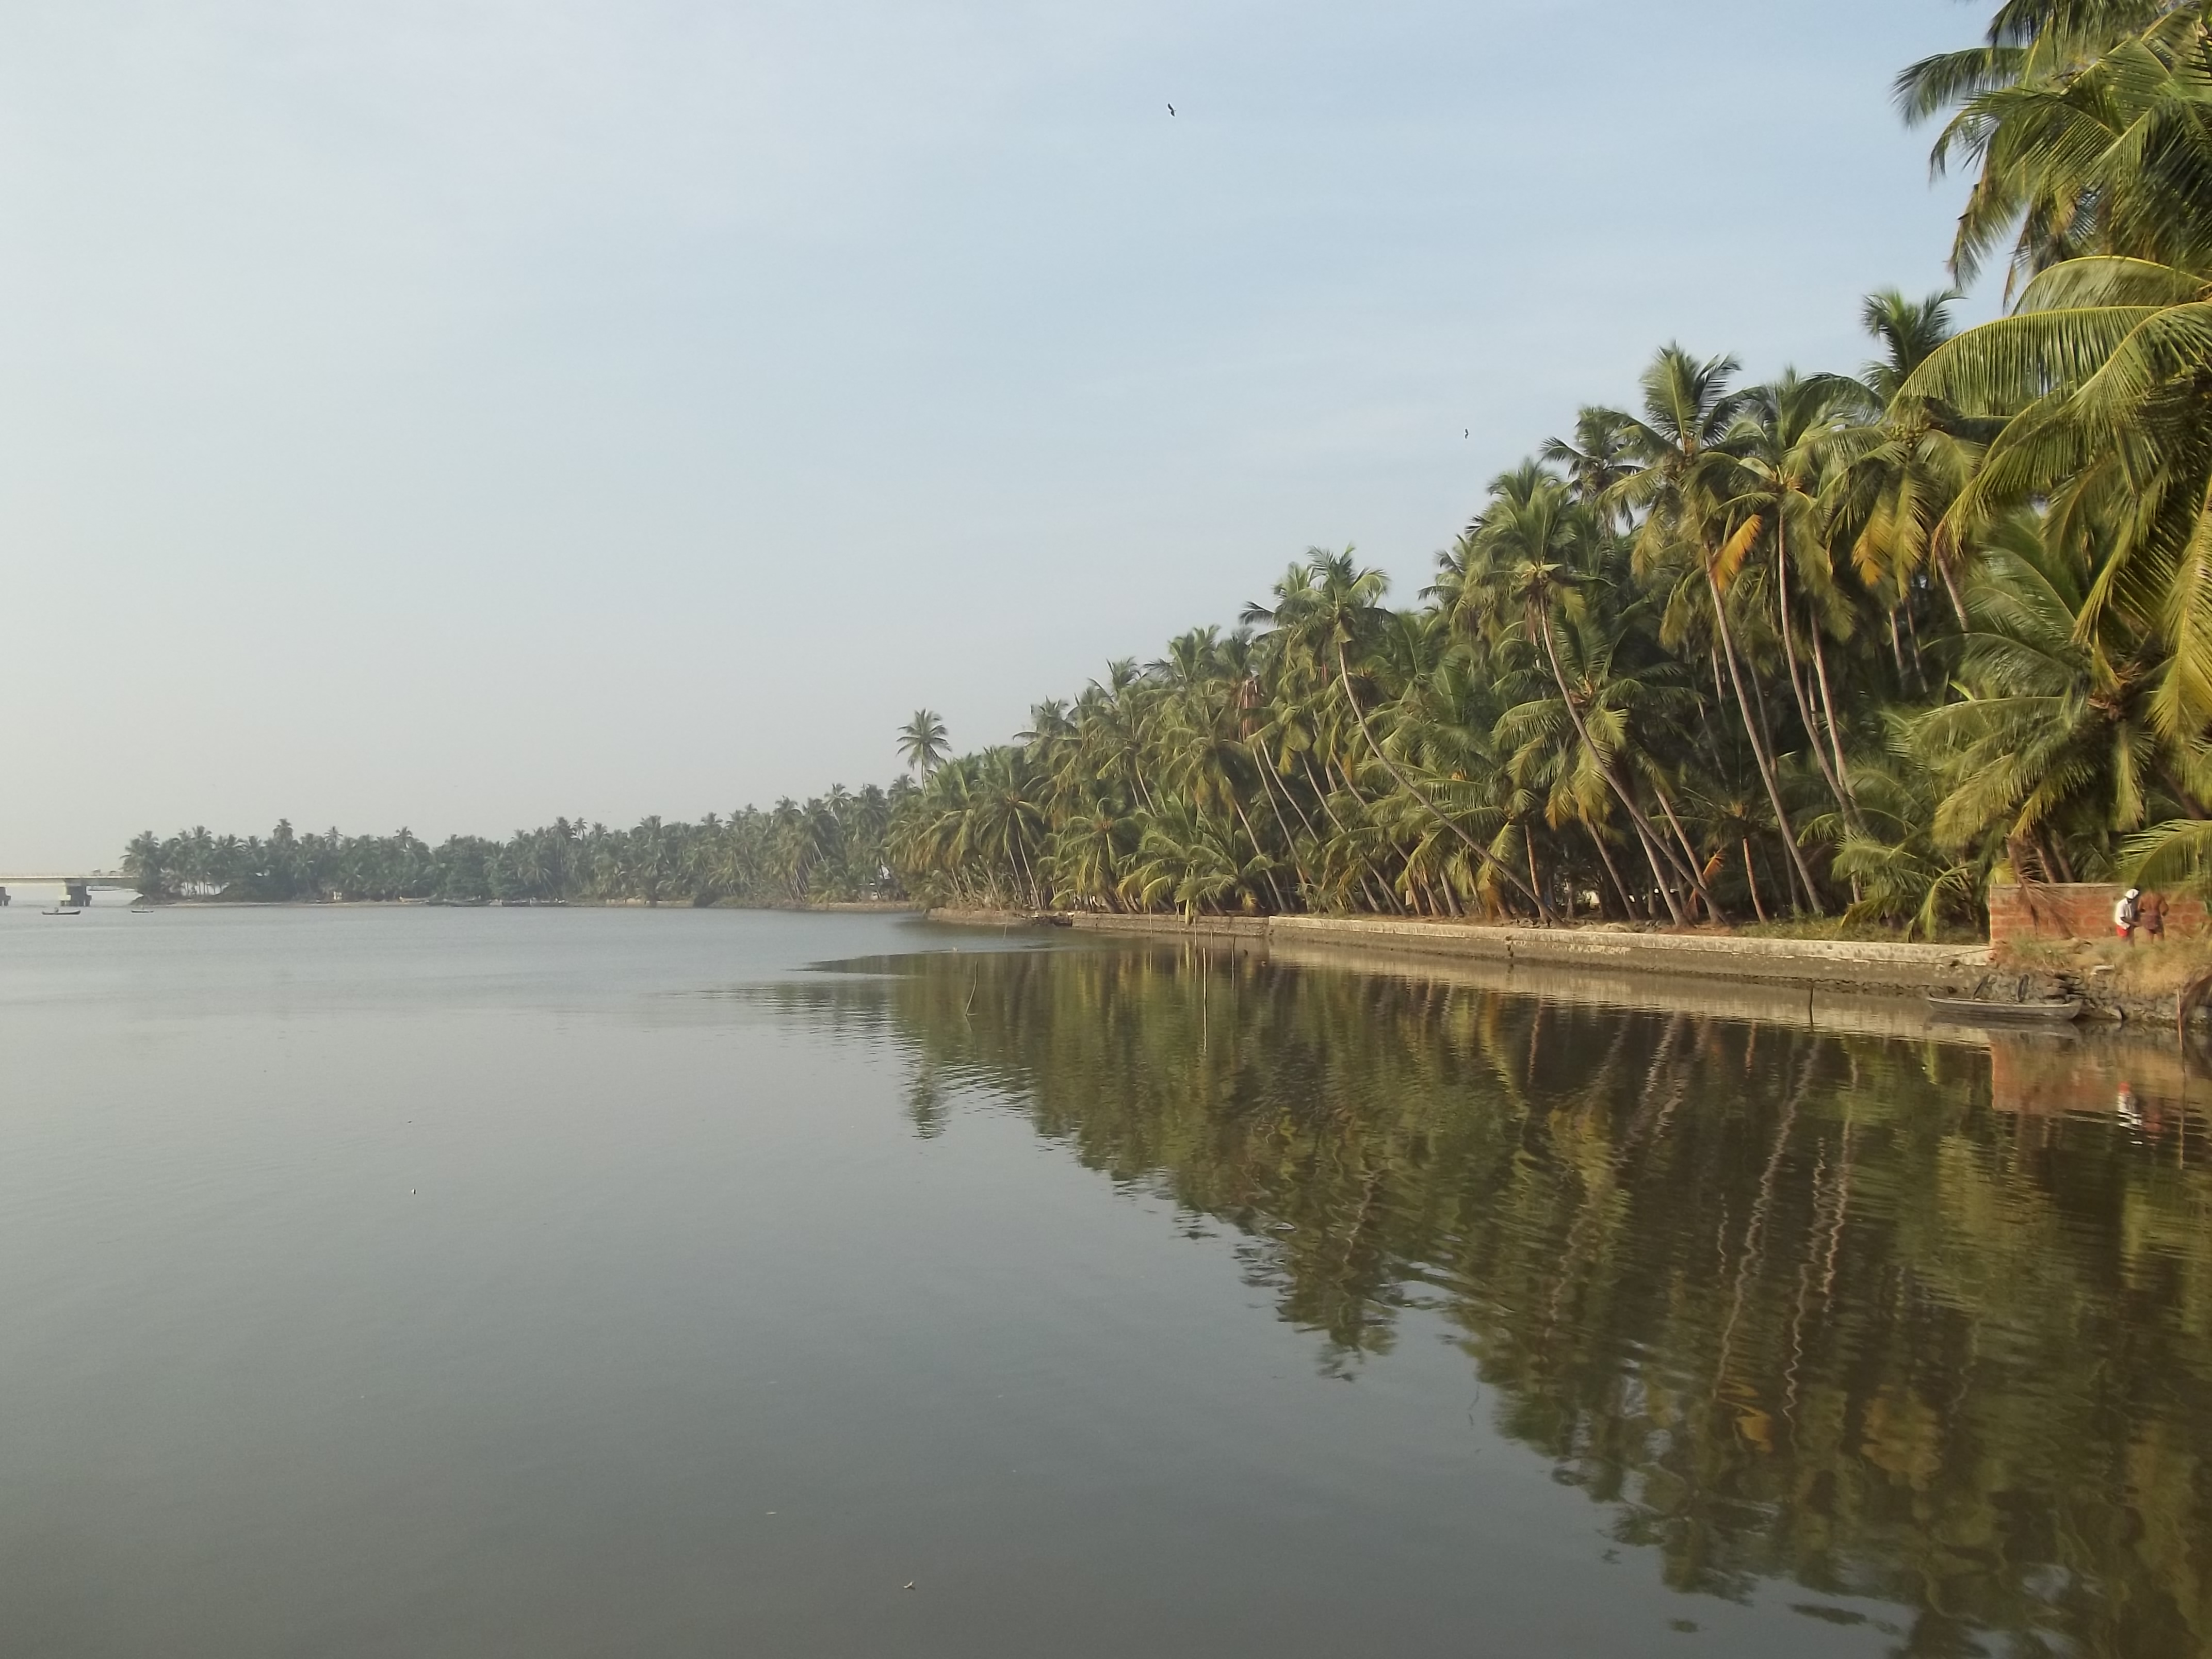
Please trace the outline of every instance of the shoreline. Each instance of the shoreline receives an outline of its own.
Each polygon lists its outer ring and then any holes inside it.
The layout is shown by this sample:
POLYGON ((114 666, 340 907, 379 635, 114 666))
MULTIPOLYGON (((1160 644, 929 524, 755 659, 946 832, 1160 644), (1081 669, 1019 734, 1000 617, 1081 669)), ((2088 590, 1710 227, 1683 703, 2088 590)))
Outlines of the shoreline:
POLYGON ((927 914, 937 924, 1006 932, 1020 927, 1064 927, 1110 937, 1227 945, 1292 963, 1448 979, 1487 988, 1662 1011, 1728 1012, 1731 1016, 1853 1032, 1980 1042, 2015 1025, 1934 1019, 1926 999, 1984 997, 1997 1003, 2077 998, 2084 1006, 2081 1020, 2066 1029, 2178 1041, 2176 994, 2129 995, 2102 990, 2094 969, 2086 973, 2010 963, 1989 946, 1871 941, 1793 939, 1592 927, 1570 930, 1367 917, 1295 916, 1181 918, 1097 914, 1044 914, 940 908, 927 914))
POLYGON ((1869 1034, 1984 1040, 1989 1025, 1931 1019, 1925 1000, 1932 996, 2009 1001, 2077 998, 2084 1004, 2080 1028, 2123 1028, 2133 1036, 2176 1034, 2177 996, 2112 994, 2090 974, 2008 961, 1989 945, 1795 939, 1635 930, 1613 925, 1558 929, 1389 917, 1295 915, 1201 917, 928 908, 909 901, 830 901, 802 905, 653 904, 642 900, 455 902, 423 900, 255 900, 205 897, 151 902, 155 908, 746 909, 766 913, 908 915, 935 925, 999 933, 1058 928, 1131 939, 1222 945, 1304 966, 1340 966, 1372 973, 1412 973, 1496 989, 1662 1011, 1727 1009, 1730 1016, 1869 1034))
POLYGON ((1555 929, 1385 918, 1316 916, 1209 917, 1189 922, 1173 917, 1083 913, 1039 917, 1019 913, 935 909, 928 919, 945 925, 997 927, 1058 926, 1109 935, 1193 940, 1225 940, 1273 951, 1291 946, 1481 962, 1504 967, 1689 977, 1719 981, 1897 997, 1965 994, 1989 971, 1992 959, 1989 946, 1747 938, 1721 934, 1646 933, 1613 927, 1555 929))
MULTIPOLYGON (((191 898, 133 899, 131 906, 160 909, 267 908, 349 909, 354 908, 573 909, 615 908, 682 911, 698 909, 746 910, 778 914, 839 914, 926 915, 924 906, 909 901, 834 901, 800 904, 695 904, 683 899, 656 903, 640 899, 537 901, 449 901, 408 898, 383 900, 191 898)), ((101 889, 102 893, 129 890, 101 889)), ((100 905, 100 908, 123 908, 114 905, 100 905)))

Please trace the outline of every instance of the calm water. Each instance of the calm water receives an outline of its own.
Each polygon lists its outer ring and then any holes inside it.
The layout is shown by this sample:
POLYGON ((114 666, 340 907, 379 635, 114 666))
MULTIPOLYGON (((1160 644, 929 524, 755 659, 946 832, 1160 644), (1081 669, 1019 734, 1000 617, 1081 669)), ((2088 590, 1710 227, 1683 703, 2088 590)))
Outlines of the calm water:
POLYGON ((1977 1047, 1570 1006, 1381 975, 1054 942, 1026 951, 891 918, 681 912, 209 911, 45 919, 0 911, 0 1622, 10 1655, 1634 1655, 2198 1654, 2212 1634, 2212 1178, 2180 1060, 2052 1042, 1977 1047))

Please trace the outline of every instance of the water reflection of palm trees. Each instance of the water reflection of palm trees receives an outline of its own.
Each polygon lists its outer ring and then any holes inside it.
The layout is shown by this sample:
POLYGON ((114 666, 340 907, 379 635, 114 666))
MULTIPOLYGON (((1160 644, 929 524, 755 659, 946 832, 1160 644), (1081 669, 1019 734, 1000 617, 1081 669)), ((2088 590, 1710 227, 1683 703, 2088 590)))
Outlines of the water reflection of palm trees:
POLYGON ((1012 1104, 1088 1166, 1241 1230, 1244 1267, 1285 1319, 1321 1338, 1325 1364, 1352 1375, 1415 1316, 1442 1321, 1497 1396, 1498 1424, 1613 1511, 1620 1540, 1659 1549, 1675 1586, 1737 1597, 1773 1577, 1917 1608, 1910 1653, 1969 1653, 1977 1631, 2016 1632, 2098 1654, 2199 1653, 2212 1630, 2212 1181, 2106 1121, 1994 1110, 1985 1051, 1543 1003, 1444 985, 1282 969, 1227 952, 1076 951, 909 957, 883 979, 821 979, 775 994, 886 1034, 909 1054, 916 1127, 934 1134, 962 1092, 1012 1104))

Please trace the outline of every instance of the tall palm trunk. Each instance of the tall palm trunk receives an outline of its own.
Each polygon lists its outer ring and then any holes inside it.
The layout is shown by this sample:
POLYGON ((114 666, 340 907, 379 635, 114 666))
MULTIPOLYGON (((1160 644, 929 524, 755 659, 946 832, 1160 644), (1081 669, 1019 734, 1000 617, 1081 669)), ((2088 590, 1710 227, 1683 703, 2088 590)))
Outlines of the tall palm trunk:
POLYGON ((1763 924, 1768 921, 1759 890, 1751 852, 1748 836, 1741 839, 1741 845, 1747 878, 1754 911, 1759 921, 1763 924))
POLYGON ((1375 738, 1352 690, 1343 644, 1339 641, 1336 652, 1341 688, 1367 745, 1382 766, 1403 790, 1460 839, 1487 866, 1534 905, 1540 920, 1548 925, 1556 920, 1542 896, 1521 882, 1515 873, 1433 804, 1389 758, 1375 738))
POLYGON ((1797 844, 1780 792, 1777 774, 1755 720, 1726 613, 1725 601, 1709 558, 1704 562, 1704 573, 1740 714, 1754 751, 1754 757, 1784 841, 1811 902, 1814 915, 1821 915, 1816 888, 1797 844))
POLYGON ((1778 621, 1784 645, 1789 680, 1814 758, 1841 811, 1854 830, 1862 828, 1855 805, 1834 770, 1820 739, 1820 733, 1802 681, 1799 660, 1795 647, 1789 584, 1789 568, 1784 515, 1778 509, 1775 524, 1776 539, 1775 575, 1778 621))
POLYGON ((1856 801, 1835 710, 1836 707, 1827 671, 1822 636, 1817 617, 1812 614, 1808 600, 1808 616, 1817 679, 1823 707, 1823 714, 1838 778, 1845 797, 1852 801, 1855 810, 1856 801))
POLYGON ((1856 805, 1834 769, 1828 750, 1822 743, 1820 726, 1815 718, 1813 701, 1807 695, 1794 641, 1794 634, 1784 596, 1779 621, 1784 640, 1788 678, 1813 758, 1838 808, 1854 829, 1860 827, 1856 805))

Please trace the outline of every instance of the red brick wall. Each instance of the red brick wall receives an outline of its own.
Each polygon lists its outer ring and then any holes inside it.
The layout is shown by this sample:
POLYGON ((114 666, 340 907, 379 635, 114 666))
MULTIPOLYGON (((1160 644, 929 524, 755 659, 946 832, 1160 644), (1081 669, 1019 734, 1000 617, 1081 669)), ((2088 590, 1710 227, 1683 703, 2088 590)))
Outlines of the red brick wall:
MULTIPOLYGON (((1992 885, 1988 895, 1991 944, 1997 946, 2014 939, 2103 939, 2114 937, 2111 914, 2124 889, 2120 885, 2092 884, 2035 885, 1992 885)), ((2206 931, 2206 908, 2201 900, 2166 896, 2166 926, 2169 935, 2196 935, 2206 931)))

